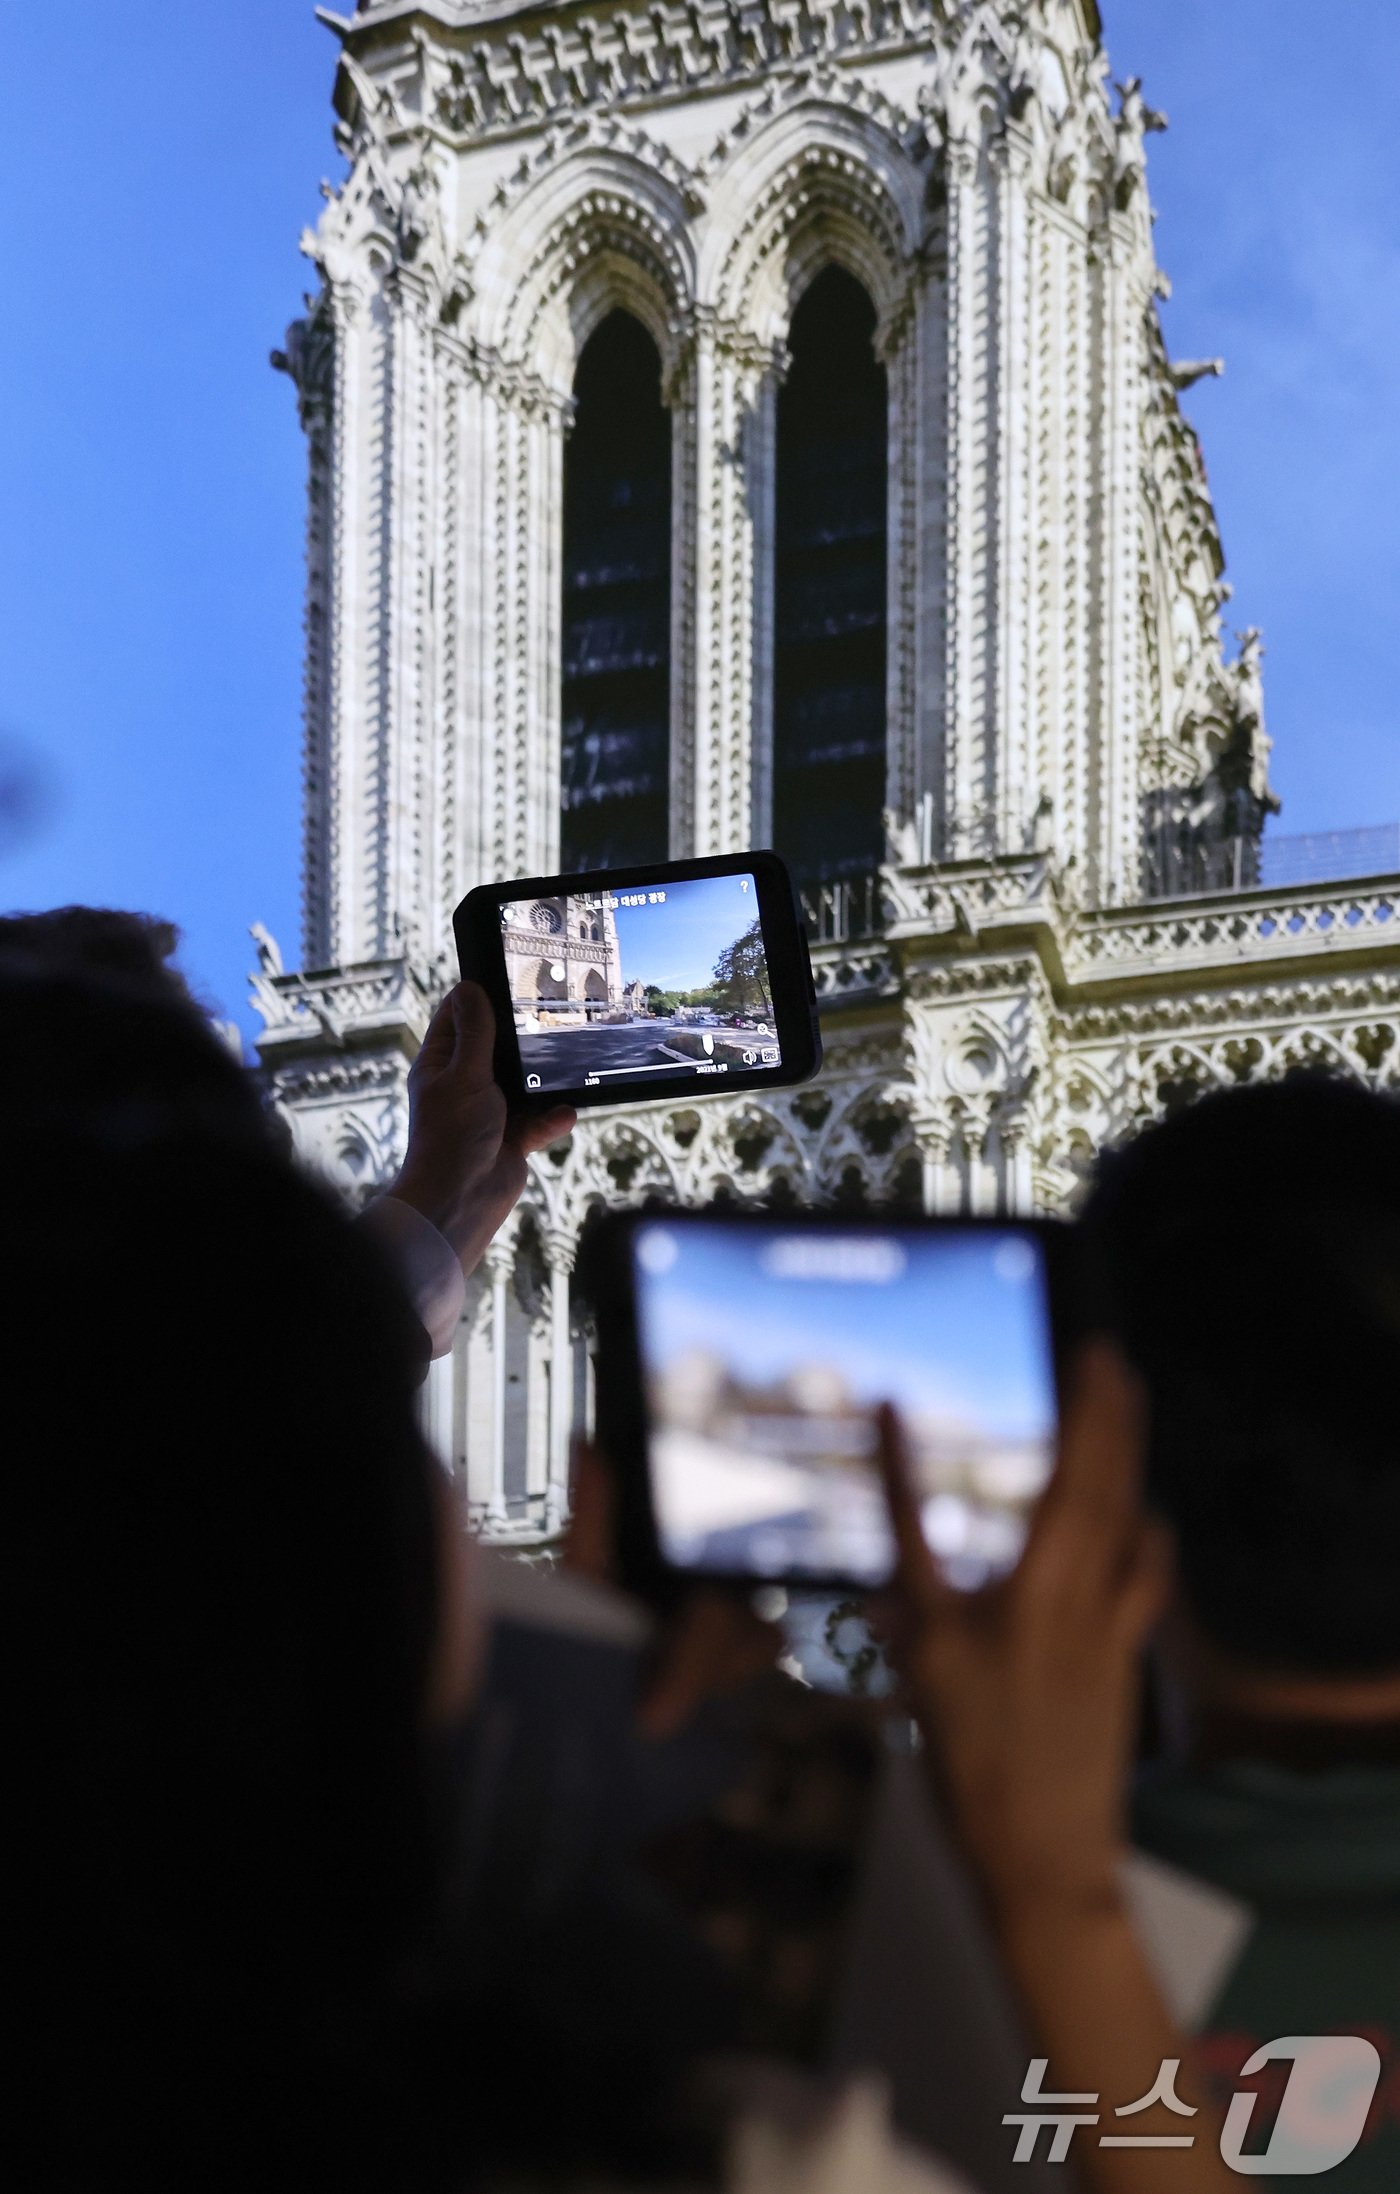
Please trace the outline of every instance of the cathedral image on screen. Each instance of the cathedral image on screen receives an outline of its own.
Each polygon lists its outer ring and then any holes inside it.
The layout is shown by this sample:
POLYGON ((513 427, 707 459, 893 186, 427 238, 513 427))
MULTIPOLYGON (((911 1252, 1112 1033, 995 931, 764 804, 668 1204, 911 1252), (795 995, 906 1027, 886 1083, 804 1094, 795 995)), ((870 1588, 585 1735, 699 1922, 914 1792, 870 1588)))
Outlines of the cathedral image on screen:
MULTIPOLYGON (((313 291, 275 358, 293 380, 308 450, 302 938, 294 951, 262 938, 256 986, 268 1089, 306 1159, 358 1200, 392 1175, 406 1127, 406 1068, 454 965, 451 910, 476 883, 773 846, 789 862, 806 904, 827 1065, 809 1087, 590 1113, 565 1147, 534 1161, 527 1196, 471 1283, 460 1335, 426 1387, 427 1425, 486 1531, 522 1547, 548 1544, 566 1515, 570 1434, 591 1415, 589 1332, 572 1280, 580 1233, 601 1206, 645 1200, 1022 1212, 1070 1207, 1098 1148, 1203 1088, 1324 1064, 1385 1084, 1400 1078, 1400 849, 1376 836, 1326 844, 1277 836, 1264 706, 1264 639, 1231 602, 1219 527, 1184 393, 1219 366, 1168 354, 1149 199, 1150 87, 1113 77, 1096 0, 531 0, 340 0, 333 100, 342 170, 304 243, 313 291)), ((538 1012, 642 1013, 602 938, 548 934, 531 917, 520 952, 538 1012)))
POLYGON ((633 983, 629 1000, 623 981, 615 912, 608 894, 585 898, 553 898, 506 906, 502 911, 502 933, 507 980, 518 1027, 532 1028, 584 1024, 610 1016, 619 1017, 645 997, 644 986, 633 983))

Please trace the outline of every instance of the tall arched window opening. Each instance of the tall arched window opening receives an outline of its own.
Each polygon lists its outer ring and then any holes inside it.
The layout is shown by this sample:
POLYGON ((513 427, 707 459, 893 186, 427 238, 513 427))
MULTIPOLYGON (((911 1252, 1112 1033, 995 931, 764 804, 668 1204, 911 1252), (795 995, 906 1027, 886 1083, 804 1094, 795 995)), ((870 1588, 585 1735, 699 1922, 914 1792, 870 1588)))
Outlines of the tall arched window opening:
POLYGON ((870 873, 883 857, 886 784, 886 695, 888 395, 885 370, 874 354, 875 311, 861 285, 833 266, 815 278, 792 314, 789 338, 791 365, 778 395, 774 593, 773 844, 807 884, 870 873))
POLYGON ((601 323, 582 350, 574 383, 575 416, 564 454, 562 647, 561 866, 572 871, 665 859, 668 852, 671 497, 671 423, 661 398, 660 361, 655 345, 632 316, 616 310, 601 323))

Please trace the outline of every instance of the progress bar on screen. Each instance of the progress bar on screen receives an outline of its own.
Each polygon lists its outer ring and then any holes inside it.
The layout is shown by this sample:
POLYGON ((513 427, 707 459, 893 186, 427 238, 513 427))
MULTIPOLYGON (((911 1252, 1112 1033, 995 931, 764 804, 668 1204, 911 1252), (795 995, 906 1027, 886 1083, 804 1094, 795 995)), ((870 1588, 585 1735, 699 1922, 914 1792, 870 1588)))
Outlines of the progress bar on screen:
POLYGON ((613 1069, 590 1070, 584 1080, 589 1083, 613 1076, 633 1077, 654 1072, 674 1071, 687 1068, 700 1071, 721 1072, 727 1071, 727 1065, 705 1061, 676 1060, 646 1065, 625 1066, 613 1069))

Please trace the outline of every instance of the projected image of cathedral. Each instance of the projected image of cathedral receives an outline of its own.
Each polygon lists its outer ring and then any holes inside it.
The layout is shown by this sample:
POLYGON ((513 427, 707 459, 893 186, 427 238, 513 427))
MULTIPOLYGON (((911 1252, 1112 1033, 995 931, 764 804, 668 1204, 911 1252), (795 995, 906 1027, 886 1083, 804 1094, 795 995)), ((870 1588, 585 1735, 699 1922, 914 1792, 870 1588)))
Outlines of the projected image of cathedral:
MULTIPOLYGON (((343 0, 333 101, 344 172, 305 243, 317 287, 277 356, 295 382, 309 457, 302 941, 295 952, 264 941, 256 984, 269 1089, 305 1156, 357 1199, 391 1175, 406 1126, 405 1072, 436 999, 454 976, 451 909, 477 882, 774 845, 802 884, 828 1065, 809 1088, 591 1113, 566 1148, 536 1160, 525 1201, 472 1283, 457 1346, 428 1383, 428 1425, 486 1530, 522 1546, 546 1544, 566 1513, 570 1432, 591 1414, 588 1334, 571 1281, 580 1231, 603 1205, 644 1200, 1021 1212, 1071 1206, 1098 1147, 1202 1089, 1319 1063, 1382 1083, 1400 1079, 1400 847, 1290 842, 1273 823, 1261 637, 1231 600, 1217 519, 1183 393, 1216 363, 1171 359, 1161 330, 1146 151, 1161 120, 1132 76, 1115 88, 1094 0, 617 0, 481 8, 475 0, 343 0)), ((531 965, 570 989, 593 941, 537 932, 531 965)), ((582 974, 581 1012, 616 1011, 604 955, 582 974)))

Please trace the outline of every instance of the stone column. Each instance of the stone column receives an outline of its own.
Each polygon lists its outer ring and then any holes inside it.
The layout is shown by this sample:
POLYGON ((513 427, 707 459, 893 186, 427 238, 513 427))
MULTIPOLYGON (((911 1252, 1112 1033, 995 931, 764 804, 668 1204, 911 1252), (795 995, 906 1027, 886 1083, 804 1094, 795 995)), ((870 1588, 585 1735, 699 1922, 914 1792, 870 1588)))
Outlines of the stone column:
POLYGON ((954 859, 985 850, 979 822, 986 814, 990 736, 987 666, 988 545, 994 517, 987 507, 987 417, 992 333, 988 285, 995 252, 978 144, 954 139, 945 150, 948 324, 946 402, 946 648, 944 752, 946 833, 943 851, 954 859))
POLYGON ((525 1440, 526 1500, 525 1519, 531 1533, 543 1532, 549 1504, 553 1414, 552 1391, 552 1296, 548 1293, 537 1311, 527 1320, 523 1401, 525 1440))
POLYGON ((764 382, 783 362, 768 348, 710 311, 695 312, 675 384, 684 390, 684 446, 692 453, 693 547, 682 594, 690 610, 690 638, 682 669, 689 686, 688 704, 672 721, 685 730, 675 767, 679 808, 673 822, 672 852, 701 854, 737 850, 753 842, 755 823, 755 710, 759 705, 758 674, 768 644, 755 633, 755 609, 769 598, 758 573, 771 557, 771 513, 774 404, 764 382))
POLYGON ((1096 676, 1093 682, 1090 751, 1092 878, 1101 897, 1111 902, 1136 893, 1139 832, 1137 793, 1138 727, 1140 723, 1138 534, 1134 520, 1141 492, 1142 325, 1147 311, 1150 270, 1141 264, 1131 222, 1113 212, 1096 239, 1090 280, 1101 387, 1093 455, 1096 476, 1098 523, 1095 564, 1098 593, 1092 627, 1097 640, 1096 676))
MULTIPOLYGON (((892 744, 891 779, 903 802, 891 799, 897 812, 922 815, 919 843, 928 858, 945 851, 945 823, 952 803, 948 715, 950 699, 949 587, 950 583, 949 378, 950 312, 946 274, 947 218, 941 210, 932 219, 923 265, 911 288, 912 323, 898 341, 898 370, 890 373, 890 435, 905 437, 902 526, 901 568, 890 567, 892 619, 897 601, 913 626, 903 636, 898 682, 891 676, 888 706, 908 710, 907 720, 891 715, 891 730, 908 743, 907 752, 892 744)), ((896 627, 891 623, 892 671, 896 627)))
POLYGON ((594 1356, 591 1345, 585 1345, 583 1406, 581 1432, 586 1439, 593 1439, 596 1427, 596 1380, 594 1356))
POLYGON ((273 353, 274 361, 294 377, 308 449, 303 695, 303 821, 302 940, 303 966, 327 964, 334 868, 332 836, 333 745, 332 702, 332 637, 335 606, 334 563, 340 514, 336 474, 342 448, 337 430, 343 395, 343 326, 350 303, 328 284, 307 319, 289 328, 286 352, 273 353))
POLYGON ((750 730, 751 812, 750 842, 757 847, 773 843, 773 703, 775 638, 774 611, 775 591, 777 408, 781 371, 776 367, 757 378, 745 424, 744 449, 749 508, 753 524, 751 605, 752 620, 750 730))
POLYGON ((916 1117, 915 1131, 921 1166, 921 1185, 923 1209, 926 1215, 937 1215, 945 1211, 947 1192, 947 1164, 951 1142, 950 1124, 942 1114, 916 1117))
POLYGON ((527 429, 528 457, 524 486, 529 505, 525 523, 529 551, 519 559, 522 598, 516 617, 527 652, 526 691, 519 718, 520 772, 524 795, 516 833, 517 856, 522 873, 550 873, 559 867, 561 816, 561 620, 563 532, 563 467, 566 424, 572 419, 572 404, 541 390, 533 397, 527 429))
POLYGON ((454 1378, 454 1353, 450 1352, 431 1363, 420 1393, 420 1417, 425 1439, 449 1474, 454 1468, 452 1413, 454 1378))
POLYGON ((1024 1106, 1000 1116, 998 1129, 1003 1159, 1003 1201, 1007 1212, 1030 1216, 1035 1208, 1030 1127, 1030 1118, 1024 1106))
POLYGON ((314 692, 308 687, 306 845, 303 949, 307 964, 323 966, 370 957, 373 947, 362 922, 368 829, 363 808, 366 780, 364 723, 370 708, 366 557, 366 538, 378 500, 370 421, 383 328, 362 282, 327 278, 325 301, 334 347, 330 426, 330 466, 324 548, 324 654, 314 692))
POLYGON ((480 753, 482 742, 485 614, 483 562, 483 414, 488 398, 475 372, 471 352, 453 333, 439 327, 434 337, 438 393, 439 423, 435 561, 429 589, 438 647, 431 743, 433 904, 425 910, 426 948, 433 953, 450 945, 452 910, 468 888, 485 878, 479 835, 484 823, 480 799, 480 753))
POLYGON ((563 1528, 568 1515, 570 1446, 573 1420, 573 1356, 570 1317, 570 1280, 576 1257, 576 1241, 564 1232, 551 1232, 544 1241, 550 1280, 549 1315, 550 1319, 548 1473, 545 1494, 545 1530, 551 1536, 563 1528))
POLYGON ((376 949, 384 953, 401 937, 421 949, 426 940, 424 914, 433 901, 432 814, 436 789, 430 780, 432 696, 435 679, 433 602, 430 593, 438 467, 435 390, 437 363, 433 350, 434 284, 416 268, 399 262, 385 278, 384 297, 387 314, 382 450, 382 498, 378 536, 367 543, 376 589, 372 649, 374 696, 373 743, 367 760, 376 857, 371 916, 376 949))
POLYGON ((972 1216, 981 1216, 987 1208, 983 1181, 985 1149, 990 1121, 989 1107, 983 1102, 963 1100, 960 1113, 960 1123, 966 1158, 965 1210, 972 1216))
POLYGON ((460 747, 452 793, 460 802, 459 848, 446 866, 457 895, 486 878, 551 871, 558 863, 560 791, 560 614, 563 447, 571 407, 565 398, 489 355, 463 352, 458 500, 467 543, 455 564, 452 607, 455 654, 445 674, 460 747))
POLYGON ((491 1344, 492 1288, 490 1271, 483 1265, 468 1280, 468 1308, 455 1347, 454 1442, 461 1455, 470 1522, 479 1531, 485 1526, 491 1504, 494 1470, 493 1430, 495 1421, 491 1383, 491 1344))
POLYGON ((920 362, 924 282, 921 263, 910 265, 901 297, 877 335, 877 353, 886 370, 888 438, 887 489, 886 735, 887 747, 885 806, 903 823, 914 816, 919 796, 927 789, 920 766, 919 671, 921 628, 920 479, 925 458, 920 439, 929 428, 920 411, 920 362))
POLYGON ((505 1474, 509 1291, 515 1275, 515 1242, 513 1234, 496 1238, 488 1248, 484 1261, 490 1292, 490 1320, 492 1381, 491 1446, 483 1522, 488 1530, 499 1530, 507 1521, 505 1474))
POLYGON ((993 508, 988 515, 996 536, 989 594, 995 618, 995 802, 997 851, 1021 851, 1033 807, 1032 710, 1028 674, 1029 641, 1032 624, 1030 570, 1032 548, 1030 387, 1032 358, 1030 335, 1031 271, 1027 209, 1033 138, 1025 126, 1009 121, 991 149, 996 205, 996 269, 993 314, 996 330, 996 395, 988 423, 995 455, 993 508))

